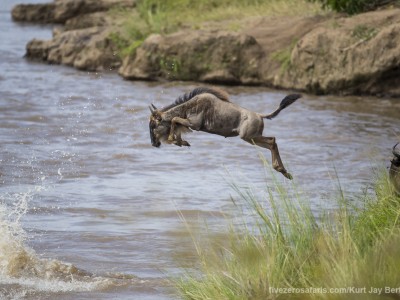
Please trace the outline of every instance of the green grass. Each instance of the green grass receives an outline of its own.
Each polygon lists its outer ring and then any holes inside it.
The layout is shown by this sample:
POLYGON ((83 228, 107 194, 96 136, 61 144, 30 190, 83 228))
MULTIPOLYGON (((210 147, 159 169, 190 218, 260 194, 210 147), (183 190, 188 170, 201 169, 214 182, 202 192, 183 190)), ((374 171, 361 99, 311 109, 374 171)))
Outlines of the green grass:
POLYGON ((174 281, 182 299, 354 299, 390 299, 383 296, 368 293, 371 287, 382 288, 384 293, 386 287, 396 288, 400 286, 400 233, 398 225, 400 213, 400 199, 393 194, 393 189, 385 172, 380 171, 376 177, 373 192, 364 193, 358 197, 357 201, 349 200, 340 190, 336 211, 326 211, 317 217, 312 213, 310 203, 293 187, 287 189, 277 183, 267 188, 268 196, 264 199, 257 199, 249 189, 232 185, 239 197, 235 201, 238 206, 239 213, 244 214, 239 206, 244 205, 246 209, 252 211, 254 218, 250 221, 245 219, 242 226, 230 226, 226 239, 213 241, 211 236, 209 245, 196 243, 198 257, 197 270, 186 272, 184 276, 174 281), (293 293, 284 294, 285 290, 276 291, 272 288, 295 289, 293 293))
POLYGON ((280 63, 281 69, 281 73, 285 73, 291 66, 291 58, 292 52, 297 42, 297 39, 293 41, 289 47, 273 52, 271 55, 272 60, 276 61, 280 63))
POLYGON ((111 16, 116 19, 121 20, 121 25, 117 27, 117 29, 109 35, 109 39, 114 45, 118 51, 118 56, 122 59, 127 56, 133 54, 136 50, 151 33, 150 29, 146 24, 140 17, 136 10, 131 10, 123 8, 115 8, 110 11, 111 16))

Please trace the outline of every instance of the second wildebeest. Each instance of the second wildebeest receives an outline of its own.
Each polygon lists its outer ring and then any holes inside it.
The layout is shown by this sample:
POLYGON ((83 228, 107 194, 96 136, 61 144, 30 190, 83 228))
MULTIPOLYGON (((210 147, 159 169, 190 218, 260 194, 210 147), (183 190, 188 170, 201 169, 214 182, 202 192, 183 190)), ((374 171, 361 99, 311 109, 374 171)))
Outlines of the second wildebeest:
POLYGON ((400 143, 397 143, 393 148, 392 152, 393 154, 393 158, 391 161, 391 166, 389 172, 389 177, 398 195, 399 194, 400 196, 400 150, 397 149, 397 145, 400 143))
POLYGON ((230 101, 227 93, 219 89, 204 87, 199 87, 181 96, 173 103, 161 109, 157 109, 153 104, 150 106, 151 114, 149 124, 150 134, 152 145, 156 147, 160 146, 162 142, 171 143, 181 146, 190 146, 187 141, 182 140, 181 135, 182 132, 192 130, 201 131, 227 137, 231 137, 238 136, 245 141, 270 150, 272 154, 272 165, 275 170, 282 173, 287 178, 292 179, 291 174, 287 172, 281 160, 277 145, 274 137, 265 137, 262 135, 264 127, 263 118, 271 119, 275 117, 284 109, 301 97, 301 94, 292 94, 285 97, 275 111, 269 114, 262 114, 251 111, 231 102, 230 101))

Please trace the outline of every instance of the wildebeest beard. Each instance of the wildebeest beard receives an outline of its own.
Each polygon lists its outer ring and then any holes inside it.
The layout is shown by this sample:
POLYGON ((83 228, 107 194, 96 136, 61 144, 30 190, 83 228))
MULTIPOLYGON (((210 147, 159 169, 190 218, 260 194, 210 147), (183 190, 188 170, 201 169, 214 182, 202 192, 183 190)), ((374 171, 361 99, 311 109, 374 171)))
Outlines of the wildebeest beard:
POLYGON ((156 120, 150 119, 149 125, 149 129, 151 141, 152 146, 158 147, 162 144, 161 143, 157 138, 155 132, 156 127, 157 129, 157 125, 156 120))
POLYGON ((151 116, 149 124, 150 137, 151 139, 152 146, 156 147, 160 147, 161 146, 161 142, 167 142, 171 127, 171 122, 162 120, 156 116, 151 116))

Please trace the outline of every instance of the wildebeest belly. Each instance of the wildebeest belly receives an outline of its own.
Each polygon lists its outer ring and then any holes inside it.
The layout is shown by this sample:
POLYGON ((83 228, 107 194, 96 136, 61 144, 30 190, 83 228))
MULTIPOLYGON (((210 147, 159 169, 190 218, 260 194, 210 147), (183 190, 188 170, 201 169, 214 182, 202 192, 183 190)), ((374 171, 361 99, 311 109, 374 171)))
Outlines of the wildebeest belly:
POLYGON ((209 133, 220 135, 226 137, 232 137, 238 135, 238 128, 240 124, 241 120, 241 114, 239 110, 233 109, 217 110, 219 109, 211 109, 204 112, 202 117, 202 121, 199 130, 209 133))

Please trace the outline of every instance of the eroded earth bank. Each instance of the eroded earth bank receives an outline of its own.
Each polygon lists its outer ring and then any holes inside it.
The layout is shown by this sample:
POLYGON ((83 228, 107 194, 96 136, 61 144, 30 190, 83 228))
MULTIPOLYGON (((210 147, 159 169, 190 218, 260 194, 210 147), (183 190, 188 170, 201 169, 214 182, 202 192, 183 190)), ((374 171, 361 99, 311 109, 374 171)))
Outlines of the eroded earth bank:
POLYGON ((186 80, 222 84, 257 85, 302 91, 318 94, 364 94, 394 97, 400 97, 400 9, 392 7, 350 17, 330 14, 310 17, 255 17, 247 19, 241 23, 240 29, 230 30, 222 24, 215 23, 203 26, 199 29, 185 28, 167 35, 153 34, 142 40, 124 40, 124 16, 128 10, 135 14, 135 0, 57 0, 47 4, 21 4, 13 8, 12 15, 14 21, 61 24, 54 27, 52 40, 31 39, 26 48, 26 58, 56 64, 62 64, 89 71, 115 70, 126 80, 186 80), (131 45, 131 52, 121 56, 121 44, 131 45))

